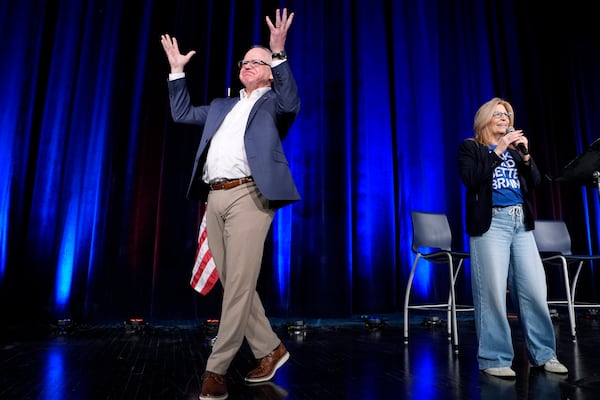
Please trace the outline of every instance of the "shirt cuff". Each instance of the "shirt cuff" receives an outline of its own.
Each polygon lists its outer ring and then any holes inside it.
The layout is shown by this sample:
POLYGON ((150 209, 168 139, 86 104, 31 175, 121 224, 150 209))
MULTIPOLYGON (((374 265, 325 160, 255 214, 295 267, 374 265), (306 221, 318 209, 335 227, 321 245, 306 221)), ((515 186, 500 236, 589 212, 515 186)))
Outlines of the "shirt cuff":
POLYGON ((271 62, 271 67, 275 67, 283 63, 284 62, 286 62, 286 60, 284 60, 276 59, 271 62))
POLYGON ((169 73, 169 74, 168 78, 170 82, 171 81, 183 78, 185 77, 185 73, 183 72, 179 72, 181 73, 169 73))

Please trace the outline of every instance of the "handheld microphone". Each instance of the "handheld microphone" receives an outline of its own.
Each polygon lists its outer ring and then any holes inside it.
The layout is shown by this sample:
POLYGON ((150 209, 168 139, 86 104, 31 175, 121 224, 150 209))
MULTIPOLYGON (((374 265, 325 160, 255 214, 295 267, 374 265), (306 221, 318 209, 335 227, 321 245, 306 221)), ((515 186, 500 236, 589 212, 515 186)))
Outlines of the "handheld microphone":
MULTIPOLYGON (((524 155, 528 155, 529 153, 528 149, 526 147, 523 143, 520 143, 516 145, 517 149, 524 155)), ((511 132, 515 131, 515 129, 513 126, 509 126, 508 128, 507 126, 506 132, 507 134, 511 132)))

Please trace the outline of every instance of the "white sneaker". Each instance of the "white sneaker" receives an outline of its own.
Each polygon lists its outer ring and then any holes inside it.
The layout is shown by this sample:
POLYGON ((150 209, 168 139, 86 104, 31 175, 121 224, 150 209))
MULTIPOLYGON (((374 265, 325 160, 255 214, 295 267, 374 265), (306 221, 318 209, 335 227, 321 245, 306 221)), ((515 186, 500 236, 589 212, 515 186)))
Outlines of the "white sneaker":
POLYGON ((493 376, 500 377, 515 377, 516 375, 515 371, 512 368, 508 367, 491 367, 493 368, 488 368, 483 370, 485 373, 493 376))
POLYGON ((548 372, 562 374, 567 374, 568 370, 566 366, 559 362, 556 358, 552 358, 544 364, 544 370, 548 372))

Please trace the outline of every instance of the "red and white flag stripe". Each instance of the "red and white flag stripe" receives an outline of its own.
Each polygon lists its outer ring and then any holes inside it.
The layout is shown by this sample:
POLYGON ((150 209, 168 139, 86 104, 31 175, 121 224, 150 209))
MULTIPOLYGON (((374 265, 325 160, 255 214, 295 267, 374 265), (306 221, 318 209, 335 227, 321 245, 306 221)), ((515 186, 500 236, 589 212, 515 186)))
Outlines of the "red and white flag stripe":
POLYGON ((219 279, 217 270, 209 248, 206 229, 206 206, 205 208, 200 226, 195 262, 194 263, 190 284, 192 288, 203 295, 207 295, 219 279))

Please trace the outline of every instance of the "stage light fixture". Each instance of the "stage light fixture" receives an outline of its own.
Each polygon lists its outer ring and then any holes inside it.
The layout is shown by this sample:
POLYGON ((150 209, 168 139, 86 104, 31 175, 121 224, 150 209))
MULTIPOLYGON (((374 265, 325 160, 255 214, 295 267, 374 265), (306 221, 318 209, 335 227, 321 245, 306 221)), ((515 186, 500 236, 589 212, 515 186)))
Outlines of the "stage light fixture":
POLYGON ((600 310, 599 310, 596 308, 591 308, 587 310, 583 316, 584 319, 592 320, 596 320, 600 319, 600 310))
POLYGON ((374 331, 382 329, 385 325, 386 325, 384 320, 378 317, 369 316, 367 315, 363 315, 362 314, 361 319, 364 323, 366 329, 370 331, 374 331))
POLYGON ((203 330, 205 334, 208 339, 208 343, 210 347, 214 346, 215 342, 217 338, 216 333, 217 335, 219 324, 219 319, 207 319, 203 324, 203 330))
POLYGON ((65 318, 63 319, 58 319, 56 324, 52 326, 52 328, 53 332, 58 334, 61 335, 65 335, 70 333, 74 330, 75 326, 75 324, 73 320, 69 318, 65 318))
POLYGON ((442 321, 440 317, 436 316, 433 316, 429 318, 425 318, 423 322, 423 325, 431 327, 435 327, 440 326, 442 325, 442 321))
POLYGON ((125 332, 128 333, 144 333, 148 325, 146 321, 142 318, 138 317, 132 317, 134 318, 130 318, 124 322, 125 332))
POLYGON ((305 336, 307 331, 307 326, 303 320, 297 320, 293 322, 288 324, 287 325, 288 334, 290 335, 300 335, 305 336))

